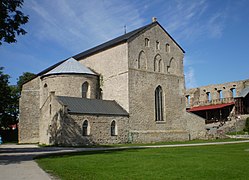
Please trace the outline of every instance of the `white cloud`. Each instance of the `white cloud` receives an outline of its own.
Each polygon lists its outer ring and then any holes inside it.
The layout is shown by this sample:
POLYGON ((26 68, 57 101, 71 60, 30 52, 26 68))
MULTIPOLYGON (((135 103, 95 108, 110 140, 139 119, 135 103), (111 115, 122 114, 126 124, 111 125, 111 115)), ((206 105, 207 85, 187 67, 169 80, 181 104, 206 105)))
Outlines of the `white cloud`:
POLYGON ((94 0, 88 1, 78 1, 56 0, 53 1, 46 0, 42 1, 31 1, 28 5, 29 9, 37 15, 30 18, 34 18, 32 22, 37 26, 36 36, 38 36, 40 40, 47 41, 52 41, 57 43, 73 52, 78 52, 95 45, 115 37, 124 33, 124 25, 126 25, 129 31, 142 25, 143 25, 143 20, 140 16, 138 11, 131 3, 124 1, 103 1, 94 0))
POLYGON ((203 0, 197 1, 192 1, 178 0, 173 2, 171 5, 165 4, 163 13, 161 14, 165 22, 166 29, 177 36, 176 39, 183 39, 189 41, 194 41, 198 39, 203 39, 203 37, 208 38, 206 37, 213 38, 219 38, 222 34, 224 30, 226 21, 227 13, 227 8, 221 9, 213 10, 215 5, 212 1, 203 0), (214 13, 209 13, 212 12, 214 13))
POLYGON ((186 88, 190 88, 197 87, 197 85, 195 76, 195 72, 193 68, 192 67, 188 67, 185 73, 186 88))

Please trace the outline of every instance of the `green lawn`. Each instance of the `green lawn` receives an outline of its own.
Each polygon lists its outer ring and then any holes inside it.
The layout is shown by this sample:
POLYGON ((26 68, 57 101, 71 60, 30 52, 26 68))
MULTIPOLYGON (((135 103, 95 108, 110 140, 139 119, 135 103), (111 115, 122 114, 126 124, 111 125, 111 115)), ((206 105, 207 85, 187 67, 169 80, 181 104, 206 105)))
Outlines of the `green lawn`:
POLYGON ((48 172, 57 176, 61 179, 120 179, 197 179, 249 179, 249 143, 240 143, 242 144, 219 145, 210 146, 190 147, 166 148, 144 149, 136 149, 113 151, 100 151, 79 153, 72 155, 67 155, 60 157, 52 157, 40 159, 36 159, 39 165, 48 172))

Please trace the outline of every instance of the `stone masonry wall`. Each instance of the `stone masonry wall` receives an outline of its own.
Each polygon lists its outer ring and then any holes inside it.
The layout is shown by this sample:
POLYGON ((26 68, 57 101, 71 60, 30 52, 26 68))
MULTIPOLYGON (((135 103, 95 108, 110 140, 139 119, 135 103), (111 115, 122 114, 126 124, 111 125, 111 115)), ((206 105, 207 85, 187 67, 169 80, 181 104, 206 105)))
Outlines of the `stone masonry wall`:
POLYGON ((41 91, 43 101, 42 105, 43 104, 49 95, 49 92, 54 91, 56 96, 65 96, 78 97, 82 97, 82 84, 87 81, 89 84, 89 93, 88 97, 95 100, 98 95, 99 90, 99 86, 98 77, 93 75, 72 74, 60 74, 58 75, 53 75, 47 76, 42 78, 41 91))
POLYGON ((185 89, 183 71, 183 52, 165 32, 158 25, 143 33, 130 42, 128 46, 129 52, 129 92, 130 114, 130 127, 132 134, 133 140, 138 142, 180 140, 188 140, 188 133, 186 130, 186 119, 182 118, 185 113, 185 102, 184 95, 185 89), (162 87, 163 93, 164 121, 155 121, 155 90, 159 85, 162 87), (145 38, 149 39, 149 45, 145 46, 145 38), (169 44, 170 50, 166 52, 166 44, 169 44), (160 48, 156 47, 158 42, 160 48), (174 60, 174 64, 172 64, 172 59, 174 60), (142 52, 143 56, 141 59, 141 53, 142 52))
POLYGON ((230 82, 227 83, 210 85, 206 86, 202 86, 197 88, 193 88, 186 90, 186 97, 189 96, 190 96, 190 100, 189 105, 186 99, 186 105, 190 107, 197 106, 201 105, 200 102, 204 102, 210 100, 219 100, 220 98, 219 91, 223 92, 222 93, 222 98, 226 98, 224 99, 225 101, 227 97, 227 102, 231 102, 233 97, 232 89, 235 89, 236 93, 234 96, 238 96, 241 91, 241 90, 245 88, 248 83, 249 85, 249 80, 244 80, 240 81, 230 82), (210 99, 208 99, 208 97, 207 93, 210 93, 210 99))
POLYGON ((63 121, 61 137, 59 141, 60 144, 69 145, 81 145, 102 144, 108 144, 127 143, 128 141, 128 117, 120 116, 104 116, 88 115, 84 115, 68 114, 64 119, 63 121), (86 119, 87 120, 89 124, 90 128, 90 134, 87 136, 83 136, 82 133, 82 129, 83 123, 86 119), (115 136, 111 136, 111 123, 114 119, 115 120, 117 124, 117 135, 115 136))
POLYGON ((124 43, 111 48, 93 55, 79 61, 80 62, 91 69, 100 74, 101 78, 100 87, 102 90, 103 95, 102 98, 106 100, 114 100, 118 102, 127 112, 129 112, 128 91, 128 62, 127 43, 124 43))
POLYGON ((39 140, 39 129, 40 109, 40 81, 39 77, 36 78, 23 85, 19 105, 20 110, 19 129, 19 143, 37 143, 39 140))

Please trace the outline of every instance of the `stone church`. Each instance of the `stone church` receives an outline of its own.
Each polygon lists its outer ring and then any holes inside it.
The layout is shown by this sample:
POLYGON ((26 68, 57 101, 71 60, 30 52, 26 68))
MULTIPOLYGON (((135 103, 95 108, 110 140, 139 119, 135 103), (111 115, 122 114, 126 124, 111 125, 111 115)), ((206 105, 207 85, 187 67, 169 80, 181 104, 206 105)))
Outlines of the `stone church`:
POLYGON ((19 143, 37 143, 51 145, 78 145, 101 144, 130 143, 143 143, 165 141, 180 141, 201 138, 205 137, 205 120, 186 111, 185 96, 185 85, 183 67, 184 50, 179 45, 158 22, 154 19, 152 23, 130 32, 57 63, 37 74, 37 76, 23 85, 20 100, 19 143))

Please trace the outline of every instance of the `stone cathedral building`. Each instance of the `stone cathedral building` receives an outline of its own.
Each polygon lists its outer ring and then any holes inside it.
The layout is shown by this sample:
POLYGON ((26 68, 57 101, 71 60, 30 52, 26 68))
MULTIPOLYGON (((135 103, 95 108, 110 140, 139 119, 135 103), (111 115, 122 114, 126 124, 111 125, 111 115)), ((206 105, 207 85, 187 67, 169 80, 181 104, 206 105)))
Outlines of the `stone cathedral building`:
POLYGON ((127 143, 146 143, 151 142, 185 140, 203 138, 205 134, 205 120, 186 111, 185 96, 185 86, 183 68, 184 51, 159 23, 155 19, 152 23, 128 33, 64 60, 38 73, 36 77, 23 85, 20 102, 19 143, 30 143, 72 145, 127 143))

